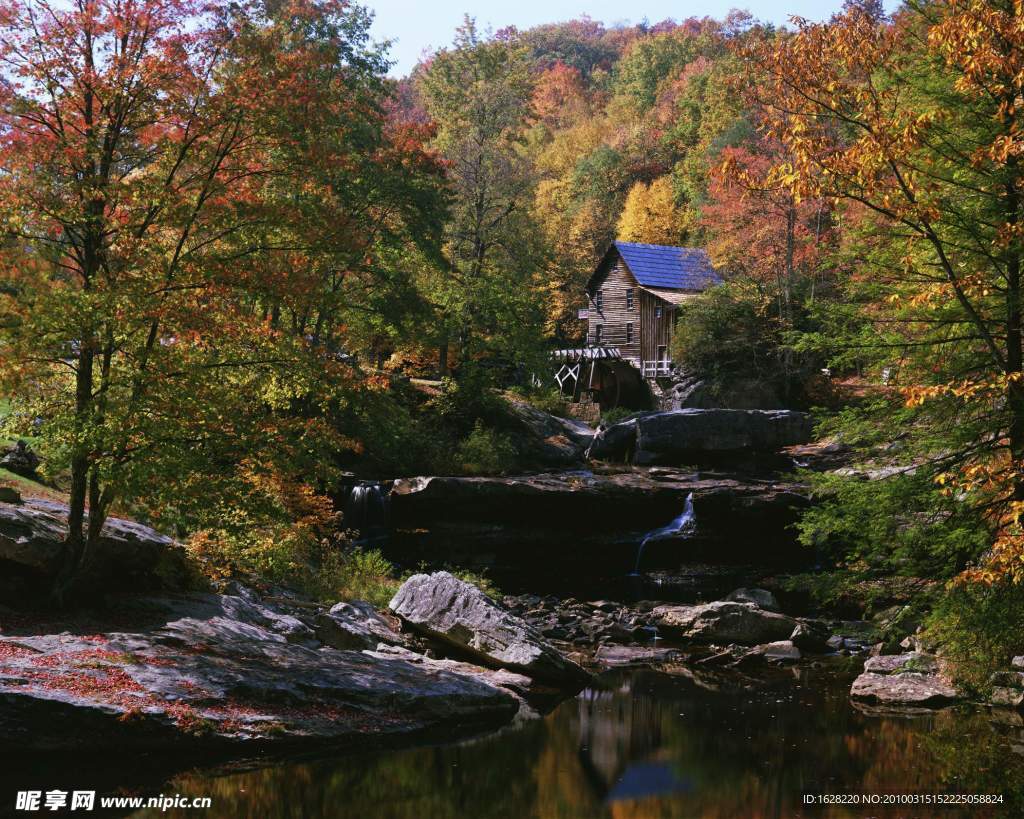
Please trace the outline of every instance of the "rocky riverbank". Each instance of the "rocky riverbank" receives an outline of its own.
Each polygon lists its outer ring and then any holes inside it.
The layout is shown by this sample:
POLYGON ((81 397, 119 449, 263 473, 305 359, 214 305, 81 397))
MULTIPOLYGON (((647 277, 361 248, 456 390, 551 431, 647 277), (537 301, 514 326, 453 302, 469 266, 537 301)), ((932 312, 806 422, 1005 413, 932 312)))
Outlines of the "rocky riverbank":
POLYGON ((535 705, 579 689, 590 676, 525 624, 470 586, 445 575, 450 592, 459 601, 448 637, 433 629, 403 630, 403 624, 454 612, 436 596, 437 574, 428 589, 409 586, 393 605, 412 619, 401 619, 359 603, 341 603, 328 610, 294 598, 261 596, 236 584, 225 594, 201 593, 123 598, 97 618, 80 617, 57 634, 24 618, 5 617, 0 647, 0 746, 37 750, 190 746, 256 749, 378 742, 401 737, 449 738, 496 727, 534 713, 535 705), (451 635, 471 635, 462 645, 451 635))
POLYGON ((779 604, 772 592, 754 588, 739 588, 720 600, 689 605, 666 605, 653 600, 629 604, 606 600, 582 601, 532 595, 506 596, 502 602, 565 652, 577 654, 597 668, 630 664, 655 664, 668 659, 724 668, 748 667, 761 662, 786 664, 838 654, 866 654, 872 646, 861 635, 870 624, 789 616, 779 611, 779 604))
POLYGON ((591 672, 624 665, 714 667, 724 670, 797 663, 836 653, 866 652, 868 645, 834 634, 836 623, 784 615, 770 591, 738 588, 727 599, 688 606, 517 596, 496 601, 446 572, 410 577, 384 612, 358 600, 325 608, 280 591, 261 594, 234 583, 218 592, 119 597, 105 611, 58 625, 8 613, 0 621, 0 744, 38 750, 189 747, 237 753, 263 749, 288 749, 458 737, 532 717, 589 683, 591 672))

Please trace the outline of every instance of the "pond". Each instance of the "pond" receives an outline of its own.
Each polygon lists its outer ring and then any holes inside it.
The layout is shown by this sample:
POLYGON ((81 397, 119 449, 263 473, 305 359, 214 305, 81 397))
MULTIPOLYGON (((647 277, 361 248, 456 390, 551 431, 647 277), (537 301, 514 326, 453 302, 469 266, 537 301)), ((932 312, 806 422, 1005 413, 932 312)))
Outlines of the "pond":
MULTIPOLYGON (((1024 816, 1024 731, 1015 715, 1000 722, 983 709, 959 708, 908 716, 880 714, 851 704, 847 691, 863 660, 837 658, 814 666, 762 672, 757 676, 695 671, 682 666, 606 672, 594 686, 565 701, 546 716, 479 739, 458 744, 284 763, 245 772, 194 772, 178 776, 163 787, 163 793, 213 797, 213 807, 203 817, 351 817, 361 819, 566 819, 700 817, 1024 816), (1003 794, 1001 808, 955 807, 804 806, 804 794, 853 794, 938 793, 1003 794)), ((135 814, 141 817, 174 815, 154 811, 135 814)))

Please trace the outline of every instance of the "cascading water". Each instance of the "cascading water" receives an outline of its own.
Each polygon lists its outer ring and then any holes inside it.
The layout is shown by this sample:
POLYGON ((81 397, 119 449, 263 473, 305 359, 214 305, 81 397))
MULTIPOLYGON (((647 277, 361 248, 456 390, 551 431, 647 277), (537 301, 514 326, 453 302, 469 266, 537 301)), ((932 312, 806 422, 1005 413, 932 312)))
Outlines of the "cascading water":
POLYGON ((380 483, 361 483, 351 487, 343 508, 343 528, 359 531, 358 543, 367 543, 382 539, 387 536, 389 503, 387 495, 380 483))
POLYGON ((639 575, 640 565, 645 546, 652 540, 661 540, 674 537, 686 537, 692 534, 696 528, 696 520, 693 509, 693 492, 686 496, 683 512, 667 525, 648 532, 641 541, 638 549, 633 576, 639 575))
POLYGON ((584 456, 585 460, 590 460, 592 451, 593 451, 595 446, 600 442, 604 435, 606 428, 604 423, 599 423, 597 427, 590 443, 585 451, 584 456))

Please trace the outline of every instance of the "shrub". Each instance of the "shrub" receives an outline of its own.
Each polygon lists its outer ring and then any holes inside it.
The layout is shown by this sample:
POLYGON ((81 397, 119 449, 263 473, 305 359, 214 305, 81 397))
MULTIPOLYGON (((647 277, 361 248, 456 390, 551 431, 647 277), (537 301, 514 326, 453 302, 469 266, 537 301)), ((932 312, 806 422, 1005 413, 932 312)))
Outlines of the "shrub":
POLYGON ((509 437, 483 425, 482 421, 478 420, 469 435, 459 444, 456 454, 456 461, 461 470, 467 474, 502 474, 514 468, 517 458, 516 451, 509 437))
POLYGON ((380 606, 386 605, 399 585, 394 567, 379 551, 350 545, 340 535, 312 541, 293 526, 282 526, 243 535, 222 531, 205 530, 192 536, 186 544, 189 552, 212 580, 234 578, 257 585, 267 582, 287 586, 317 601, 366 600, 380 606))
POLYGON ((555 388, 545 389, 527 389, 520 387, 515 387, 509 390, 514 397, 527 402, 536 408, 551 415, 562 417, 568 417, 568 403, 565 397, 555 388))
POLYGON ((636 411, 623 407, 617 407, 607 411, 602 414, 601 421, 604 425, 609 426, 619 422, 634 415, 636 411))
POLYGON ((502 401, 494 391, 490 374, 480 367, 467 367, 458 379, 448 377, 443 379, 440 392, 432 401, 432 407, 443 422, 458 431, 469 431, 480 421, 491 422, 502 416, 503 409, 502 401))
POLYGON ((309 580, 306 591, 317 599, 326 601, 349 600, 365 600, 379 607, 385 607, 398 589, 400 582, 396 577, 394 567, 378 550, 356 547, 348 549, 332 551, 326 554, 309 580))
POLYGON ((1008 582, 990 585, 958 583, 950 587, 927 622, 927 636, 939 645, 956 683, 971 693, 982 696, 990 693, 989 678, 993 672, 1008 669, 1013 656, 1024 654, 1024 586, 1008 582))
POLYGON ((833 474, 802 473, 819 502, 804 512, 798 526, 800 542, 816 549, 821 562, 848 566, 859 571, 862 578, 893 574, 949 578, 961 571, 988 547, 989 534, 982 521, 957 499, 939 492, 930 474, 921 469, 915 473, 896 474, 884 479, 868 480, 833 474))
POLYGON ((268 582, 293 588, 308 596, 326 602, 341 599, 366 599, 378 604, 387 602, 396 584, 394 569, 380 553, 353 545, 339 530, 339 517, 329 499, 305 485, 284 481, 267 481, 260 485, 266 501, 277 505, 275 520, 256 519, 240 510, 231 515, 226 509, 219 519, 220 526, 197 530, 186 542, 188 552, 212 579, 236 578, 258 585, 268 582))
POLYGON ((705 380, 712 394, 726 400, 742 385, 742 393, 779 396, 786 405, 807 406, 808 398, 806 388, 811 380, 820 376, 821 360, 816 352, 799 349, 791 342, 795 331, 805 330, 806 318, 801 311, 789 322, 783 323, 777 315, 776 306, 759 288, 739 281, 709 289, 679 308, 679 318, 672 342, 672 358, 688 371, 705 380))

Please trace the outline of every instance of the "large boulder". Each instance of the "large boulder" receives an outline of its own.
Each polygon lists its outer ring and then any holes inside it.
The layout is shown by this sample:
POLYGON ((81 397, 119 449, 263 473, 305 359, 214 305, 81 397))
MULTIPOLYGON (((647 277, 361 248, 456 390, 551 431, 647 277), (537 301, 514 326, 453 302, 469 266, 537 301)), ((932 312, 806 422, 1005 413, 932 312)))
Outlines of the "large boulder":
POLYGON ((439 641, 485 665, 508 669, 552 684, 578 686, 586 682, 590 677, 583 669, 565 657, 526 622, 492 600, 476 587, 457 578, 447 572, 414 575, 403 584, 389 604, 392 611, 419 633, 439 641))
POLYGON ((509 410, 510 432, 519 455, 526 462, 552 467, 572 465, 583 461, 585 452, 593 440, 594 430, 582 422, 558 417, 543 411, 524 401, 510 399, 507 405, 509 410))
POLYGON ((41 462, 39 457, 27 444, 24 440, 18 440, 15 444, 6 450, 0 458, 0 467, 16 474, 32 479, 36 479, 38 468, 41 462))
POLYGON ((1017 670, 995 672, 990 679, 991 692, 989 699, 990 704, 999 707, 1020 709, 1024 704, 1024 672, 1017 670))
POLYGON ((654 609, 653 614, 659 628, 673 635, 702 642, 715 643, 736 643, 746 645, 756 645, 788 640, 793 633, 797 624, 796 620, 783 614, 765 611, 750 603, 727 601, 718 601, 709 603, 689 606, 661 606, 654 609))
POLYGON ((693 409, 684 409, 664 412, 646 413, 608 428, 590 449, 590 456, 597 459, 616 460, 625 458, 631 451, 636 464, 669 463, 709 456, 735 455, 746 453, 774 453, 787 447, 806 443, 811 440, 813 429, 811 418, 805 413, 785 410, 693 409))
POLYGON ((726 595, 725 600, 734 602, 749 603, 755 605, 762 610, 776 612, 780 611, 780 607, 777 599, 771 591, 765 589, 755 588, 738 588, 726 595))
POLYGON ((894 706, 923 707, 944 705, 955 701, 961 697, 954 686, 942 676, 937 658, 932 655, 912 652, 900 655, 882 655, 869 658, 865 663, 864 672, 854 680, 851 689, 851 698, 894 706))
MULTIPOLYGON (((21 503, 0 503, 0 602, 18 604, 38 599, 48 591, 62 564, 68 521, 68 507, 61 503, 39 499, 28 499, 21 503)), ((90 559, 82 585, 91 594, 130 590, 135 591, 176 590, 186 583, 189 577, 183 550, 174 540, 142 524, 117 518, 108 518, 104 523, 99 541, 90 559)))
POLYGON ((602 423, 598 428, 585 454, 588 459, 607 460, 632 461, 636 447, 638 415, 607 426, 602 423))
POLYGON ((70 632, 0 638, 0 746, 26 749, 61 750, 192 747, 211 749, 239 747, 249 754, 266 746, 286 748, 315 745, 352 748, 353 744, 406 735, 446 739, 509 723, 521 712, 522 679, 464 665, 433 662, 405 651, 357 651, 328 648, 315 640, 311 624, 291 611, 251 596, 199 594, 121 602, 117 620, 148 624, 128 631, 70 632))
POLYGON ((773 663, 787 663, 796 662, 800 660, 802 656, 799 648, 795 646, 793 642, 787 640, 785 641, 776 641, 760 646, 755 649, 766 661, 773 663))
POLYGON ((813 652, 824 652, 830 650, 829 641, 832 635, 831 630, 824 622, 816 620, 800 620, 790 637, 790 641, 802 651, 813 652))
POLYGON ((888 675, 907 673, 915 673, 936 674, 939 669, 937 658, 933 655, 917 652, 908 652, 903 654, 891 655, 880 655, 868 658, 865 662, 864 669, 865 673, 888 675))
POLYGON ((732 453, 745 451, 764 452, 775 452, 788 446, 807 443, 810 439, 813 431, 810 417, 804 413, 783 410, 769 411, 764 410, 688 409, 641 416, 638 420, 637 437, 637 458, 648 462, 686 456, 695 453, 732 453))
POLYGON ((764 410, 781 409, 785 406, 774 387, 765 381, 753 379, 730 380, 726 385, 714 385, 691 374, 677 370, 672 375, 672 385, 665 388, 658 407, 665 411, 692 408, 760 409, 764 410))

